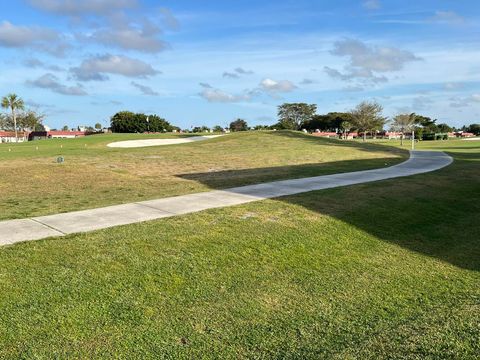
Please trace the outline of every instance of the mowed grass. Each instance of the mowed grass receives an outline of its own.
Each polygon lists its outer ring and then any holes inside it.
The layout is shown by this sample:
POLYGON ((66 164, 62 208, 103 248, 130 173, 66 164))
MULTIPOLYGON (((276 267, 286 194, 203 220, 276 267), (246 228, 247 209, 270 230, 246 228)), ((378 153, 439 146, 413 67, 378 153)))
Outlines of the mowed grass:
POLYGON ((84 234, 21 244, 0 248, 0 358, 122 358, 237 359, 242 358, 337 359, 478 359, 480 352, 480 228, 478 222, 480 211, 480 143, 453 141, 440 143, 421 143, 421 148, 443 148, 456 158, 452 165, 437 172, 392 180, 309 193, 84 234))
POLYGON ((110 135, 98 135, 76 139, 48 140, 17 144, 0 144, 0 220, 36 216, 131 202, 275 180, 390 166, 403 160, 408 156, 407 152, 385 146, 324 139, 293 132, 256 132, 233 134, 203 142, 186 144, 133 149, 113 149, 106 146, 109 142, 157 137, 164 138, 183 135, 110 135), (65 157, 65 163, 58 165, 55 161, 58 156, 65 157))

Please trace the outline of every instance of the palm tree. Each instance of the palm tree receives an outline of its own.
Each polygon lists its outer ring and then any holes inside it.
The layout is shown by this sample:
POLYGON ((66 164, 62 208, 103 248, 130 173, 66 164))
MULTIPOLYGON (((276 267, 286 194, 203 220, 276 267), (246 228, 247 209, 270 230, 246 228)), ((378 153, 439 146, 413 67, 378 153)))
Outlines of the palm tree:
POLYGON ((416 118, 415 114, 399 114, 394 117, 393 121, 392 128, 400 132, 401 132, 401 146, 403 146, 403 142, 405 134, 406 131, 413 130, 415 123, 416 118))
POLYGON ((16 116, 16 110, 23 110, 24 108, 24 101, 14 93, 12 93, 5 96, 2 99, 2 100, 1 104, 2 108, 11 109, 14 125, 15 137, 17 143, 18 141, 17 125, 16 116))

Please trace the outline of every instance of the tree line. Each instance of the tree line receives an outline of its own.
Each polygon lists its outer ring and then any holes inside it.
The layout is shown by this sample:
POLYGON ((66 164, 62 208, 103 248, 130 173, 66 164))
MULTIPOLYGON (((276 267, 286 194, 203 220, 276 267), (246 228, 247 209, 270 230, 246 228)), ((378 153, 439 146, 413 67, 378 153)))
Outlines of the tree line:
POLYGON ((166 120, 154 114, 152 115, 147 115, 143 113, 135 113, 128 111, 121 111, 112 116, 111 121, 111 130, 115 133, 134 133, 157 132, 171 132, 174 130, 179 130, 179 128, 172 125, 166 120))
MULTIPOLYGON (((391 119, 383 115, 383 106, 374 101, 364 101, 359 104, 348 112, 333 112, 326 114, 316 114, 317 108, 316 104, 296 103, 287 103, 283 104, 278 107, 278 114, 279 122, 272 127, 278 129, 286 129, 316 131, 314 130, 337 132, 345 132, 356 131, 362 134, 364 141, 368 133, 375 133, 383 130, 388 124, 392 131, 400 132, 403 135, 407 132, 415 131, 416 137, 421 139, 424 133, 446 133, 458 130, 445 123, 437 123, 437 119, 432 118, 414 113, 400 113, 396 115, 391 119)), ((474 133, 476 135, 480 135, 480 125, 476 124, 467 125, 460 130, 474 133)))

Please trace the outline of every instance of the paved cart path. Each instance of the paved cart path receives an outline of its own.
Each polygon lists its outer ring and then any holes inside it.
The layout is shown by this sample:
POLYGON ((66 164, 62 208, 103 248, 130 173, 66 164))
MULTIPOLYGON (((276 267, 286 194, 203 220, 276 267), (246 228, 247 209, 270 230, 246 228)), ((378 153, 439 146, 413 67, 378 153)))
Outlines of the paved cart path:
POLYGON ((243 204, 260 200, 313 191, 414 175, 434 171, 449 165, 454 160, 444 152, 421 151, 412 151, 408 160, 392 167, 370 170, 272 182, 180 196, 93 209, 32 218, 28 219, 10 220, 0 222, 0 246, 50 237, 90 231, 123 225, 141 222, 211 209, 243 204))

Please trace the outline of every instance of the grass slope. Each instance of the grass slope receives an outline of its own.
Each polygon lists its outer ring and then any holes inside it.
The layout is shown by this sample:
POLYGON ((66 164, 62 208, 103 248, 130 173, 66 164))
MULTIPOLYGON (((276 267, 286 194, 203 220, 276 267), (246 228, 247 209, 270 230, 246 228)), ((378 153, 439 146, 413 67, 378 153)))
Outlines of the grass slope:
MULTIPOLYGON (((477 224, 480 211, 480 144, 445 142, 440 145, 456 158, 454 164, 437 172, 405 178, 310 193, 129 226, 0 248, 0 358, 232 358, 341 358, 478 359, 480 347, 480 229, 477 224)), ((422 147, 437 147, 440 143, 424 143, 422 147)))
MULTIPOLYGON (((153 137, 141 135, 100 135, 77 139, 41 141, 15 145, 7 144, 0 145, 0 219, 22 218, 84 209, 203 191, 213 188, 222 188, 282 179, 389 166, 404 159, 408 154, 388 147, 323 139, 292 132, 257 132, 236 134, 198 143, 135 149, 110 149, 105 146, 114 141, 153 137), (55 158, 62 154, 66 160, 64 164, 55 164, 55 158)), ((173 137, 169 134, 161 137, 173 137)))

